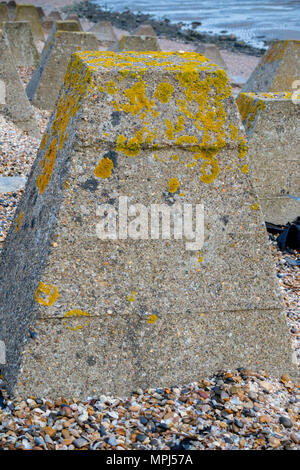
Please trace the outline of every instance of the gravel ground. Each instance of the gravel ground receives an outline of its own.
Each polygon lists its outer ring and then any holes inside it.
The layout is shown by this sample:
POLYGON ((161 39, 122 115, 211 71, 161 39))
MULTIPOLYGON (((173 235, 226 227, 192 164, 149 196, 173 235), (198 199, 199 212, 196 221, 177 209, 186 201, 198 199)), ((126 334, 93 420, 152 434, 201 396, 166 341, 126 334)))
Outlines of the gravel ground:
MULTIPOLYGON (((11 401, 4 390, 0 394, 0 449, 166 449, 300 449, 300 389, 284 374, 280 381, 265 374, 242 369, 235 371, 222 371, 200 382, 177 386, 169 389, 158 389, 138 390, 126 400, 108 396, 92 397, 85 402, 78 402, 75 398, 70 402, 62 398, 53 402, 44 397, 30 397, 26 400, 11 401)), ((27 176, 39 146, 39 140, 29 137, 0 115, 0 174, 4 176, 27 176)), ((300 277, 297 268, 289 266, 288 259, 297 257, 296 253, 283 253, 278 250, 276 242, 271 241, 271 248, 286 307, 286 316, 294 352, 300 361, 300 277)), ((18 202, 23 190, 14 193, 0 194, 0 250, 3 245, 18 202)), ((45 129, 50 113, 35 109, 36 115, 42 134, 45 129)), ((20 75, 24 84, 28 83, 33 69, 21 68, 20 75)), ((233 57, 231 62, 240 67, 239 60, 233 57)))

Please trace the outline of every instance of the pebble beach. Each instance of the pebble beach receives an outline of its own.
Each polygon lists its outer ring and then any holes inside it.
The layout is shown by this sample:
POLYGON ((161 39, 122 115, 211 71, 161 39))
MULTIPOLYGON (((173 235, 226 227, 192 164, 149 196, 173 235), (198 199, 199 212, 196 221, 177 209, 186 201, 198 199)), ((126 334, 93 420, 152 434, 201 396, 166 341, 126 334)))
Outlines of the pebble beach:
MULTIPOLYGON (((11 399, 2 385, 0 377, 0 450, 156 450, 273 450, 300 450, 300 387, 285 373, 279 380, 262 371, 256 372, 242 368, 237 370, 223 370, 197 382, 186 384, 174 384, 172 388, 137 389, 127 398, 104 395, 88 398, 84 403, 75 397, 68 401, 62 396, 53 401, 43 397, 29 397, 25 399, 11 399)), ((300 256, 295 252, 280 252, 275 237, 271 236, 269 242, 285 306, 285 315, 295 362, 300 362, 300 282, 299 269, 290 262, 300 256)), ((0 115, 0 176, 19 177, 28 177, 41 140, 29 136, 0 115)), ((233 94, 238 94, 241 86, 236 82, 247 80, 260 59, 256 56, 224 50, 222 52, 233 88, 233 94)), ((23 189, 0 194, 0 252, 3 246, 23 189)), ((162 50, 195 50, 195 45, 164 38, 159 40, 162 50)), ((34 108, 41 135, 43 135, 51 113, 34 108)), ((19 67, 19 74, 25 88, 33 72, 33 68, 19 67)), ((70 2, 56 0, 52 6, 58 8, 70 2)), ((118 37, 130 32, 115 28, 118 37)), ((48 8, 48 2, 31 2, 48 8)), ((30 341, 39 341, 35 337, 30 341)))

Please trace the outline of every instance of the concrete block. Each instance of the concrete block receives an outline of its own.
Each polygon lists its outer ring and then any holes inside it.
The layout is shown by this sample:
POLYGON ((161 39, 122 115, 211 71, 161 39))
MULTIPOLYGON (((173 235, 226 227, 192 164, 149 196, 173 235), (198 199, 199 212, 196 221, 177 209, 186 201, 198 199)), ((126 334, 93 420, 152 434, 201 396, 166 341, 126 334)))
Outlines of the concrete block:
POLYGON ((0 268, 0 340, 6 343, 6 364, 2 369, 9 392, 17 396, 77 397, 82 399, 100 393, 126 395, 140 387, 168 386, 193 381, 222 368, 244 367, 255 370, 265 369, 270 374, 279 376, 284 372, 295 376, 280 292, 256 195, 244 165, 248 164, 243 126, 225 72, 194 53, 149 53, 77 52, 72 56, 54 112, 50 120, 2 253, 0 268), (204 244, 202 248, 186 246, 187 238, 154 235, 137 215, 154 204, 178 211, 185 203, 193 207, 193 222, 197 223, 195 212, 198 205, 204 204, 204 244), (99 237, 99 223, 113 214, 113 207, 119 214, 117 237, 99 237), (119 207, 122 197, 128 197, 128 218, 119 207), (29 330, 35 333, 35 340, 29 339, 29 330))
POLYGON ((26 89, 27 95, 30 101, 36 106, 42 109, 52 110, 55 106, 56 101, 58 96, 59 90, 63 82, 64 77, 71 55, 78 50, 89 50, 93 51, 98 50, 98 40, 92 33, 61 31, 54 25, 42 53, 39 64, 32 77, 26 89))
POLYGON ((34 113, 33 109, 29 102, 22 84, 17 71, 15 62, 9 46, 8 40, 4 37, 2 32, 0 30, 0 112, 21 129, 38 138, 40 135, 34 113))
POLYGON ((15 60, 17 66, 36 66, 39 62, 39 55, 33 39, 30 23, 23 21, 17 22, 8 22, 4 23, 3 28, 3 32, 6 36, 8 40, 10 48, 15 60))
POLYGON ((300 198, 300 96, 298 102, 292 100, 292 93, 241 93, 237 101, 243 123, 248 136, 249 148, 248 154, 249 162, 249 171, 255 186, 263 212, 265 221, 275 224, 284 225, 295 220, 300 214, 300 202, 291 196, 300 198))
POLYGON ((300 41, 292 40, 275 40, 270 46, 240 92, 287 92, 292 91, 294 82, 300 79, 300 41))

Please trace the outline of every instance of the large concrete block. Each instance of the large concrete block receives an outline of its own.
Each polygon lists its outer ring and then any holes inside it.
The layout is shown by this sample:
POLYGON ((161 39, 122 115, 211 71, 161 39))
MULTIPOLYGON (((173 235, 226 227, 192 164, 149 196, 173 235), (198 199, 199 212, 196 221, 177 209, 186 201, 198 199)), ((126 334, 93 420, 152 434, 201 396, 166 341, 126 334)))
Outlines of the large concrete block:
POLYGON ((136 36, 133 35, 129 36, 123 36, 119 42, 116 49, 118 51, 161 51, 160 46, 157 37, 149 36, 136 36))
POLYGON ((40 137, 40 135, 34 113, 33 109, 29 102, 17 71, 15 62, 9 46, 8 41, 0 30, 0 113, 6 116, 9 120, 13 122, 21 129, 36 137, 40 137))
POLYGON ((141 24, 134 30, 133 35, 138 36, 156 36, 156 34, 151 24, 141 24))
POLYGON ((89 31, 94 34, 95 34, 98 40, 101 41, 101 44, 110 47, 116 44, 118 40, 114 30, 110 22, 108 21, 100 21, 94 25, 89 31))
POLYGON ((3 22, 9 21, 9 15, 7 5, 3 4, 0 4, 0 29, 2 28, 3 22))
POLYGON ((285 224, 294 220, 300 215, 300 202, 293 197, 300 197, 300 99, 298 103, 292 100, 291 93, 240 93, 237 102, 245 129, 247 133, 250 148, 248 154, 251 175, 257 192, 264 216, 265 221, 277 224, 285 224))
POLYGON ((8 40, 10 47, 11 51, 13 55, 17 66, 36 66, 39 61, 39 55, 33 39, 31 28, 29 22, 8 22, 4 23, 3 28, 3 32, 6 36, 8 40))
POLYGON ((256 370, 263 368, 273 374, 294 373, 282 303, 260 210, 248 173, 244 132, 225 72, 207 62, 204 57, 194 53, 148 53, 78 52, 72 56, 55 110, 50 120, 5 245, 0 266, 0 339, 6 343, 7 364, 3 371, 9 391, 17 395, 85 397, 101 393, 124 395, 139 387, 172 385, 192 381, 221 368, 247 367, 256 370), (186 248, 186 238, 150 236, 148 224, 139 232, 137 216, 142 207, 150 209, 153 204, 163 204, 163 209, 178 210, 184 204, 192 204, 195 219, 196 204, 204 204, 205 219, 205 242, 202 250, 186 248), (128 197, 130 226, 120 219, 116 239, 104 239, 99 235, 100 205, 105 203, 103 215, 110 218, 112 207, 118 210, 121 197, 128 197))
POLYGON ((62 31, 58 31, 55 23, 43 50, 38 67, 36 69, 26 89, 29 100, 41 109, 53 110, 58 96, 59 90, 63 82, 64 77, 71 55, 78 50, 94 51, 98 51, 98 39, 91 33, 62 31))
POLYGON ((39 14, 36 7, 32 5, 24 5, 18 4, 16 8, 16 12, 15 21, 29 21, 31 26, 33 36, 35 40, 45 41, 45 40, 41 23, 39 14))
POLYGON ((271 45, 266 52, 242 89, 242 92, 284 92, 292 90, 294 81, 299 80, 300 74, 300 41, 292 40, 280 41, 282 40, 276 40, 271 45))
POLYGON ((227 66, 219 50, 216 46, 215 44, 199 44, 197 48, 196 47, 196 52, 201 54, 208 58, 212 63, 216 64, 221 68, 225 70, 227 69, 227 66))

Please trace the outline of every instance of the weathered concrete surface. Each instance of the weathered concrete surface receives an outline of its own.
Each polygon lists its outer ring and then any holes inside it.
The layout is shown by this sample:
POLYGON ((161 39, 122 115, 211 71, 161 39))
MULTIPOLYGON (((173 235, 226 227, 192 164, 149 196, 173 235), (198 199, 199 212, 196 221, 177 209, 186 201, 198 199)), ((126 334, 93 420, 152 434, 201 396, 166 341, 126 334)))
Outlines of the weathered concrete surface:
POLYGON ((10 47, 11 51, 13 55, 17 66, 36 66, 39 61, 39 55, 33 39, 31 28, 29 22, 23 22, 7 22, 3 24, 3 32, 6 36, 8 40, 10 47))
POLYGON ((36 137, 40 137, 40 135, 34 113, 33 109, 29 102, 17 71, 14 59, 9 46, 8 41, 0 30, 0 113, 6 116, 9 120, 13 122, 21 129, 36 137))
POLYGON ((54 25, 57 31, 69 31, 73 32, 77 31, 78 32, 82 30, 80 26, 77 21, 70 20, 54 21, 56 20, 46 18, 43 23, 43 27, 45 32, 49 34, 51 31, 54 25))
POLYGON ((98 39, 91 33, 62 31, 58 31, 55 23, 43 50, 38 67, 36 69, 26 89, 27 95, 30 101, 36 106, 42 109, 53 110, 58 96, 59 90, 62 84, 69 60, 72 54, 79 50, 94 51, 98 51, 98 39))
POLYGON ((43 41, 45 40, 41 23, 39 14, 35 6, 31 5, 23 5, 19 4, 16 8, 16 12, 15 21, 29 21, 31 26, 33 36, 35 40, 39 40, 43 41))
POLYGON ((38 7, 36 7, 41 21, 45 16, 45 15, 44 11, 42 7, 36 6, 38 7))
POLYGON ((248 152, 250 171, 261 205, 265 221, 277 224, 285 224, 294 220, 300 215, 300 203, 296 200, 289 197, 289 195, 300 197, 300 161, 299 157, 300 141, 300 96, 298 104, 291 99, 291 93, 241 93, 237 101, 240 112, 247 134, 250 148, 248 152))
POLYGON ((161 51, 160 46, 157 37, 149 36, 135 36, 123 36, 119 42, 116 49, 118 51, 161 51))
POLYGON ((10 0, 7 4, 8 9, 9 17, 11 20, 14 20, 15 16, 16 8, 16 2, 14 0, 10 0))
POLYGON ((2 369, 10 392, 16 395, 83 397, 104 393, 124 395, 139 387, 164 386, 192 381, 221 368, 247 367, 255 370, 262 369, 276 375, 286 372, 294 375, 282 303, 261 214, 249 175, 244 170, 247 163, 244 132, 225 72, 213 66, 196 53, 129 53, 125 54, 80 52, 73 55, 55 110, 51 118, 3 250, 0 268, 0 340, 6 341, 7 365, 2 369), (118 209, 118 196, 128 196, 130 204, 164 204, 172 209, 175 203, 205 204, 205 243, 201 252, 186 250, 186 240, 129 239, 101 240, 96 234, 98 204, 109 203, 118 209), (37 334, 35 340, 28 340, 28 330, 37 334))
POLYGON ((209 44, 199 44, 197 48, 196 47, 196 52, 201 54, 208 58, 212 63, 216 64, 221 68, 225 70, 227 70, 227 66, 219 50, 216 46, 215 44, 211 44, 207 43, 209 44))
POLYGON ((57 21, 56 24, 56 30, 59 31, 79 32, 82 31, 81 25, 78 22, 74 20, 65 20, 61 21, 57 21))
POLYGON ((55 20, 61 21, 62 19, 62 17, 58 10, 54 10, 49 13, 48 17, 53 18, 55 20))
POLYGON ((89 31, 94 34, 95 34, 98 40, 101 41, 101 44, 110 47, 116 44, 118 40, 114 30, 110 22, 108 21, 100 21, 94 25, 89 31))
POLYGON ((69 21, 76 22, 78 26, 78 31, 82 31, 83 30, 80 19, 79 18, 77 14, 70 14, 66 17, 65 21, 69 21))
POLYGON ((26 181, 26 177, 22 176, 15 177, 7 176, 9 177, 1 176, 0 177, 0 193, 7 193, 17 191, 23 188, 24 188, 26 181))
POLYGON ((9 21, 9 15, 7 5, 1 4, 0 4, 0 29, 2 28, 3 22, 9 21))
POLYGON ((275 40, 268 49, 244 86, 241 92, 284 92, 291 91, 292 89, 293 82, 300 79, 300 41, 292 40, 281 41, 275 40))
POLYGON ((138 36, 156 36, 156 34, 153 28, 150 24, 141 24, 134 30, 133 35, 138 36))

